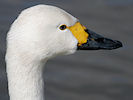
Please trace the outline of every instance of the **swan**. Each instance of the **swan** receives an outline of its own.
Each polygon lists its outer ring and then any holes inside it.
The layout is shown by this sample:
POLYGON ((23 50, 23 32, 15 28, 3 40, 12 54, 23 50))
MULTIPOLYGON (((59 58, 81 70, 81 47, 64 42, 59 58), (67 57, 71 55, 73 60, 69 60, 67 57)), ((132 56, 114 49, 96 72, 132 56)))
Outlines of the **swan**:
POLYGON ((45 5, 41 4, 26 9, 22 11, 18 17, 13 23, 7 34, 7 39, 6 62, 6 66, 8 81, 8 85, 10 100, 45 100, 44 91, 44 87, 43 72, 44 66, 48 60, 56 56, 61 55, 65 55, 72 54, 78 50, 97 50, 101 49, 110 50, 122 47, 122 43, 116 40, 112 40, 99 35, 92 31, 88 29, 80 23, 78 19, 74 17, 70 14, 63 10, 57 7, 49 5, 45 5))

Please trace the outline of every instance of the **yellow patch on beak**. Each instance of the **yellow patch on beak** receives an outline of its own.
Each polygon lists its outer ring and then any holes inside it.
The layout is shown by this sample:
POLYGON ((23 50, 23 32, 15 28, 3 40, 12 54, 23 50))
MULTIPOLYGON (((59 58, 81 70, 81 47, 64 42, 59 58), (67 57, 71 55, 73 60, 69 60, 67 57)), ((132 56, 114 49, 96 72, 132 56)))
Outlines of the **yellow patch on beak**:
POLYGON ((74 25, 67 28, 72 32, 72 33, 78 41, 78 46, 80 46, 85 43, 87 43, 87 41, 89 34, 86 32, 85 31, 86 28, 83 26, 78 22, 74 25))

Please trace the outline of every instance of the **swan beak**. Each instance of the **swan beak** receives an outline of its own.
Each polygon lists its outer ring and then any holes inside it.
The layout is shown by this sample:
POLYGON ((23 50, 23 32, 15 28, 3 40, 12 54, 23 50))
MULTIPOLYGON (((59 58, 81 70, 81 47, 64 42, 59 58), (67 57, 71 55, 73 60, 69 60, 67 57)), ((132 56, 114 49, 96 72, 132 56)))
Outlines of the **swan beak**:
POLYGON ((116 49, 122 47, 122 43, 120 41, 114 40, 107 38, 104 37, 90 30, 86 29, 86 27, 85 27, 78 22, 76 24, 70 27, 69 28, 72 33, 78 41, 77 47, 78 45, 78 50, 97 50, 102 49, 109 50, 116 49))

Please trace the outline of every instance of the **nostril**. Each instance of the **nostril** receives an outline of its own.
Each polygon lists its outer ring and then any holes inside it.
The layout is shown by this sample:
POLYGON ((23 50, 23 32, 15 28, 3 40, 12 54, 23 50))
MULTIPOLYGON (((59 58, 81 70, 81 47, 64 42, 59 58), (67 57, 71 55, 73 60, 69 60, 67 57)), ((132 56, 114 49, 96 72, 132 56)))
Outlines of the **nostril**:
POLYGON ((84 31, 88 33, 90 37, 89 29, 88 31, 88 29, 84 29, 84 31))
POLYGON ((86 30, 84 31, 88 33, 88 29, 84 29, 86 30))
POLYGON ((97 41, 99 43, 104 43, 104 38, 99 38, 94 40, 97 41))

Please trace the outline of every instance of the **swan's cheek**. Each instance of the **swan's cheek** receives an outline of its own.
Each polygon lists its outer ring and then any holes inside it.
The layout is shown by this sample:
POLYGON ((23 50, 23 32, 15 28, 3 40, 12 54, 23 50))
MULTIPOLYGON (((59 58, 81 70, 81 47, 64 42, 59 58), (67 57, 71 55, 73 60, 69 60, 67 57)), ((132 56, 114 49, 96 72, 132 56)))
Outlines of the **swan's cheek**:
POLYGON ((77 48, 72 48, 74 49, 70 49, 69 52, 68 51, 65 55, 75 54, 74 53, 76 52, 77 48))
POLYGON ((69 41, 67 45, 68 45, 67 50, 68 48, 66 55, 72 54, 76 52, 77 51, 77 47, 78 41, 72 34, 71 39, 70 41, 69 41))
POLYGON ((77 48, 72 48, 74 49, 71 49, 64 54, 66 55, 74 54, 76 52, 77 48))

